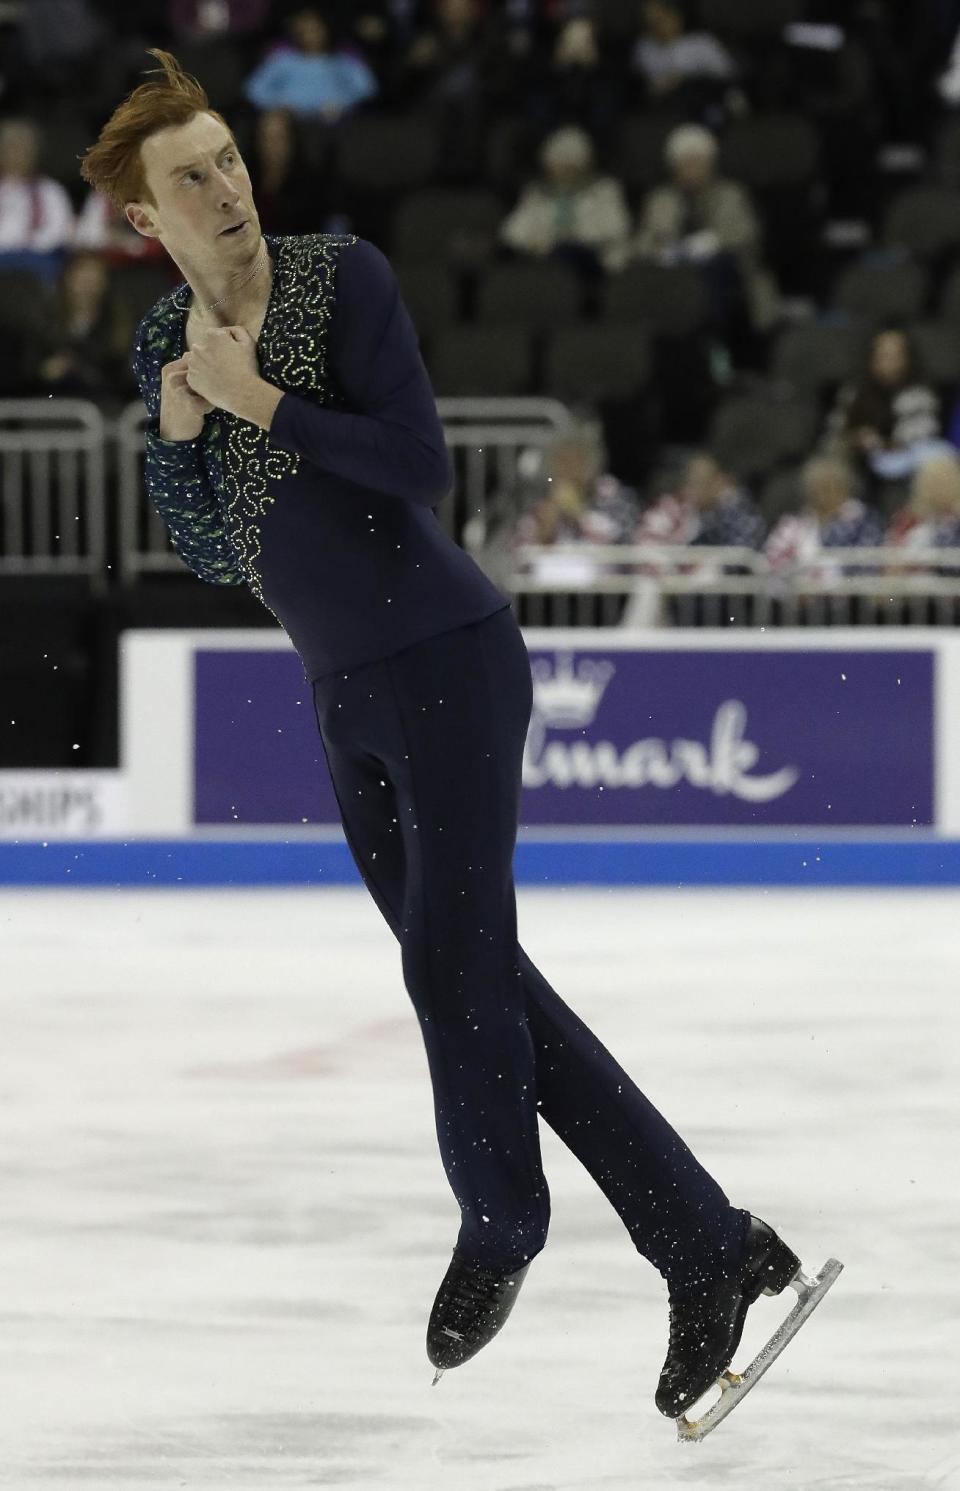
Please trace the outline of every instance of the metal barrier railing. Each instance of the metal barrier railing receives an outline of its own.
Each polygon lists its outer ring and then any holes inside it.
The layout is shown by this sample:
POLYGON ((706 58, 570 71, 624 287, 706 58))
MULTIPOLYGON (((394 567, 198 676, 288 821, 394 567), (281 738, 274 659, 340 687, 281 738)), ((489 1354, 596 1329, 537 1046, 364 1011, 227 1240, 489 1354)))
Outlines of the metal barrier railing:
POLYGON ((573 414, 562 402, 547 398, 510 398, 442 397, 436 402, 456 471, 455 495, 460 508, 446 503, 438 515, 448 523, 448 530, 463 532, 465 546, 473 553, 488 541, 491 495, 515 490, 519 479, 518 462, 521 450, 546 445, 573 426, 573 414))
POLYGON ((0 575, 74 574, 88 577, 95 592, 106 589, 106 530, 105 463, 107 424, 97 407, 86 400, 67 398, 0 399, 0 485, 0 575))
MULTIPOLYGON (((788 569, 772 566, 761 551, 738 548, 575 542, 510 548, 507 572, 496 578, 522 603, 521 617, 529 625, 623 626, 913 624, 955 625, 960 621, 960 550, 952 561, 950 549, 852 548, 823 550, 788 569)), ((119 579, 127 584, 144 571, 182 573, 183 565, 145 491, 142 474, 144 406, 135 400, 111 422, 88 400, 53 398, 0 400, 0 461, 3 465, 0 516, 0 574, 83 574, 99 592, 106 588, 105 471, 108 440, 116 442, 119 491, 119 579)), ((570 410, 553 399, 445 398, 437 404, 457 469, 456 496, 466 504, 465 544, 482 565, 492 496, 516 487, 520 451, 548 444, 574 424, 570 410)), ((451 527, 451 504, 440 511, 451 527)))
MULTIPOLYGON (((532 445, 545 445, 570 426, 571 414, 561 402, 544 398, 448 398, 437 399, 437 406, 456 471, 455 495, 463 510, 458 514, 452 502, 443 504, 438 515, 450 533, 457 527, 457 517, 471 522, 471 542, 484 542, 491 484, 504 488, 515 482, 519 450, 532 445)), ((133 402, 118 417, 114 427, 118 450, 121 579, 127 584, 144 572, 180 572, 184 566, 170 545, 163 522, 152 507, 144 489, 142 467, 144 444, 143 431, 147 418, 142 402, 133 402)))
POLYGON ((736 626, 957 624, 960 620, 960 549, 940 548, 908 550, 898 547, 827 548, 789 567, 772 566, 764 554, 751 549, 644 544, 573 543, 517 546, 513 552, 514 570, 505 581, 515 597, 523 600, 522 619, 527 625, 600 626, 736 626))

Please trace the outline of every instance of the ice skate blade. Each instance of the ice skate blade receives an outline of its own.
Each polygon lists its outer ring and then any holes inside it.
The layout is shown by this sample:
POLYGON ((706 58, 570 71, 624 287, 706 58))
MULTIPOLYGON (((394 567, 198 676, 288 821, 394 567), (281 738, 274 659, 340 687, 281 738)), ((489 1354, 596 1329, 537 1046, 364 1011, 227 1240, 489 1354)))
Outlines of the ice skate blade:
POLYGON ((755 1385, 792 1338, 838 1277, 845 1265, 830 1257, 815 1278, 807 1278, 800 1269, 788 1286, 798 1293, 798 1302, 754 1360, 740 1375, 727 1368, 716 1381, 722 1391, 720 1397, 699 1419, 692 1421, 684 1415, 677 1418, 678 1442, 700 1441, 730 1412, 755 1385))

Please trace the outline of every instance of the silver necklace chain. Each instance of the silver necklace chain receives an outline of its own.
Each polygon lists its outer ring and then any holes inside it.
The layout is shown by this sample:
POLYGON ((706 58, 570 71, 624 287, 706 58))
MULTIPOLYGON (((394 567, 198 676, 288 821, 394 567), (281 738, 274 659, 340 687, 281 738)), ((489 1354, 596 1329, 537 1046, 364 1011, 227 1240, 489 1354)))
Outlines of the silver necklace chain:
POLYGON ((246 276, 230 288, 224 296, 205 307, 207 311, 213 310, 223 303, 237 290, 247 283, 262 266, 264 256, 266 252, 267 242, 263 239, 260 251, 252 269, 246 276))

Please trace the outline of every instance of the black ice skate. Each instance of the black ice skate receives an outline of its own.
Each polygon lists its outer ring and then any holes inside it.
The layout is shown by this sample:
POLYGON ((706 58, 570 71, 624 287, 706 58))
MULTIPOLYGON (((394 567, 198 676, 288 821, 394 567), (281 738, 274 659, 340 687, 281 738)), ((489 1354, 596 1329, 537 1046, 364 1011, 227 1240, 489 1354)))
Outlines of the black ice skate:
POLYGON ((671 1298, 669 1349, 656 1394, 657 1408, 666 1416, 676 1419, 679 1440, 701 1440, 742 1398, 770 1366, 835 1281, 844 1266, 831 1257, 814 1279, 803 1275, 800 1261, 767 1223, 751 1215, 743 1258, 736 1276, 685 1298, 671 1298), (789 1284, 797 1291, 799 1302, 742 1375, 726 1370, 741 1339, 748 1307, 763 1295, 780 1295, 789 1284), (721 1389, 721 1397, 699 1420, 691 1421, 684 1413, 716 1382, 721 1389))
POLYGON ((504 1324, 513 1307, 530 1263, 510 1272, 469 1261, 454 1247, 452 1260, 435 1299, 427 1331, 427 1354, 432 1365, 438 1369, 431 1385, 436 1385, 443 1371, 466 1362, 488 1343, 504 1324))

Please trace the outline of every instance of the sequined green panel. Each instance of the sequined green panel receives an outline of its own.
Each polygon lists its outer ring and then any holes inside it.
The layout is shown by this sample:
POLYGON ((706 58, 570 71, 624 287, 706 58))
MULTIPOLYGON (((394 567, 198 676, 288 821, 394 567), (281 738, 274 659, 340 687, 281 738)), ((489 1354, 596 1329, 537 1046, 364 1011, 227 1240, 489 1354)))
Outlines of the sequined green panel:
MULTIPOLYGON (((195 574, 214 583, 246 583, 266 605, 256 561, 260 554, 260 519, 279 495, 283 479, 298 472, 301 457, 273 443, 267 431, 220 409, 205 417, 203 434, 195 441, 162 441, 158 429, 162 366, 183 354, 185 321, 192 293, 186 282, 157 302, 138 327, 132 365, 151 421, 146 434, 145 480, 150 498, 168 526, 174 547, 195 574)), ((328 334, 334 306, 336 260, 343 246, 357 241, 354 234, 317 234, 283 237, 264 235, 274 264, 272 290, 257 346, 260 376, 285 391, 298 392, 329 408, 344 404, 328 363, 328 334)))

